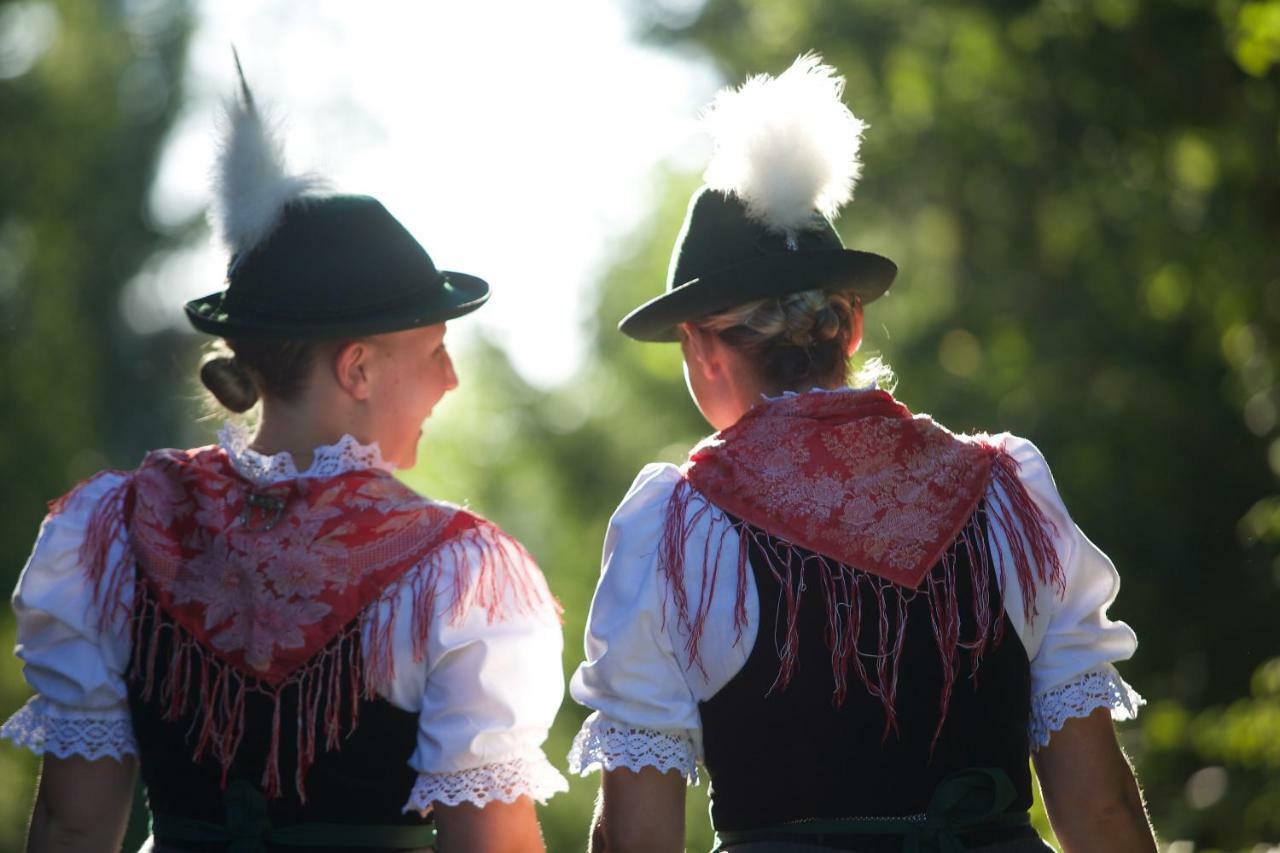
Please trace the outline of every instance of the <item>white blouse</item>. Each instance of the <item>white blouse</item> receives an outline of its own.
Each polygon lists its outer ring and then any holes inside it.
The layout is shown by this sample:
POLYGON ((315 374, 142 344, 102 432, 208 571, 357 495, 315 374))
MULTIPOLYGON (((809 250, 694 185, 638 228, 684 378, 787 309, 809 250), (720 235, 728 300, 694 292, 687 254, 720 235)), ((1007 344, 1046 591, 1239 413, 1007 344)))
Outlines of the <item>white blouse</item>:
MULTIPOLYGON (((591 606, 585 642, 586 660, 573 675, 569 691, 575 700, 593 710, 576 737, 569 758, 571 772, 585 774, 597 769, 653 767, 679 771, 694 785, 702 752, 698 703, 717 693, 744 666, 755 641, 759 618, 754 577, 746 575, 747 624, 740 637, 734 625, 735 582, 716 584, 700 642, 700 665, 691 665, 683 652, 687 631, 669 611, 655 543, 660 542, 667 503, 681 475, 673 464, 649 464, 640 473, 611 519, 604 546, 602 574, 591 606)), ((1112 563, 1071 521, 1040 451, 1025 439, 1002 435, 1003 447, 1018 461, 1020 481, 1056 528, 1054 544, 1066 577, 1066 592, 1038 582, 1034 593, 1038 617, 1025 619, 1019 580, 1011 570, 1002 580, 1007 614, 1029 656, 1033 697, 1029 736, 1033 749, 1042 748, 1066 720, 1106 706, 1117 720, 1132 719, 1143 701, 1119 676, 1111 663, 1132 657, 1138 642, 1127 624, 1110 620, 1105 613, 1118 592, 1119 577, 1112 563)), ((719 550, 719 578, 736 579, 737 537, 722 512, 702 513, 687 538, 685 584, 690 601, 697 600, 707 537, 730 537, 719 550)), ((1012 565, 1006 531, 991 526, 991 550, 1005 550, 1007 559, 994 565, 1012 565)))
MULTIPOLYGON (((407 761, 419 774, 403 809, 427 813, 434 804, 509 802, 526 795, 540 802, 568 788, 565 778, 549 764, 541 748, 563 697, 562 635, 558 617, 550 608, 489 624, 484 608, 474 608, 461 619, 433 618, 424 659, 415 663, 410 618, 395 620, 394 678, 383 694, 393 706, 419 715, 417 746, 407 761)), ((130 653, 128 630, 99 630, 99 611, 78 554, 90 514, 104 494, 120 483, 120 475, 105 475, 84 488, 60 514, 46 519, 12 598, 18 621, 17 656, 23 661, 25 677, 36 695, 0 728, 0 736, 39 754, 97 759, 137 754, 127 703, 125 673, 130 653)), ((248 436, 240 429, 222 430, 220 440, 238 471, 259 485, 297 477, 322 477, 370 467, 391 470, 375 445, 362 445, 347 435, 337 444, 317 448, 310 468, 299 473, 288 453, 265 456, 248 448, 248 436)), ((405 584, 401 599, 373 606, 412 608, 412 584, 405 584)), ((462 558, 444 566, 443 572, 465 573, 480 561, 462 558)))

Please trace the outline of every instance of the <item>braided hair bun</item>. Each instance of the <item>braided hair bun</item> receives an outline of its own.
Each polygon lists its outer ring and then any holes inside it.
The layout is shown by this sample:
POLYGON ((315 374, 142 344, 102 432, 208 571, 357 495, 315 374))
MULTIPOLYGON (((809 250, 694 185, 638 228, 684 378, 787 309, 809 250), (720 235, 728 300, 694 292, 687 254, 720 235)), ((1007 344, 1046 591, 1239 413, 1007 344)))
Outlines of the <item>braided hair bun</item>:
POLYGON ((798 389, 843 382, 847 379, 849 346, 852 340, 854 304, 845 293, 809 290, 782 297, 755 301, 703 319, 700 325, 717 333, 730 344, 751 352, 757 368, 768 386, 779 390, 798 389))
POLYGON ((221 405, 232 412, 239 413, 247 411, 257 403, 259 394, 251 374, 243 365, 239 363, 234 355, 222 353, 213 353, 201 363, 199 374, 202 383, 221 405))
POLYGON ((806 347, 830 340, 840 334, 842 317, 839 308, 845 307, 833 303, 826 293, 819 291, 807 291, 788 296, 779 300, 777 321, 772 329, 756 329, 766 333, 773 331, 785 338, 787 342, 795 346, 806 347))

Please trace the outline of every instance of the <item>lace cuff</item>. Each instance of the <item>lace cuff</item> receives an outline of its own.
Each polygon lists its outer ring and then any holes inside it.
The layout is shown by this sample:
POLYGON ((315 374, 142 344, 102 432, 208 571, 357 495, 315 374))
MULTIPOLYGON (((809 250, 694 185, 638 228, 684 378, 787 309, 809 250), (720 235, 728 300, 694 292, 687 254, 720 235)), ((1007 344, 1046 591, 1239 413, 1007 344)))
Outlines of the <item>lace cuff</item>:
POLYGON ((568 758, 570 772, 584 776, 598 769, 608 771, 623 768, 635 771, 647 766, 652 766, 663 772, 679 770, 690 787, 698 783, 695 748, 691 737, 684 731, 663 731, 617 723, 594 712, 585 722, 574 739, 568 758))
POLYGON ((492 802, 510 803, 522 796, 528 796, 542 805, 554 794, 569 790, 567 781, 550 763, 540 751, 528 756, 451 773, 420 773, 402 812, 417 811, 425 816, 435 804, 452 806, 466 801, 482 807, 492 802))
POLYGON ((86 711, 63 708, 35 695, 0 727, 0 739, 5 739, 38 755, 50 754, 63 759, 76 754, 90 761, 108 757, 119 760, 127 756, 137 756, 137 749, 127 711, 94 710, 86 711))
POLYGON ((1033 697, 1029 727, 1029 737, 1032 750, 1037 751, 1047 745, 1053 732, 1060 730, 1067 719, 1086 716, 1098 708, 1109 708, 1114 720, 1128 720, 1136 718, 1139 706, 1146 704, 1144 699, 1120 677, 1113 667, 1108 665, 1087 672, 1066 683, 1041 692, 1033 697))

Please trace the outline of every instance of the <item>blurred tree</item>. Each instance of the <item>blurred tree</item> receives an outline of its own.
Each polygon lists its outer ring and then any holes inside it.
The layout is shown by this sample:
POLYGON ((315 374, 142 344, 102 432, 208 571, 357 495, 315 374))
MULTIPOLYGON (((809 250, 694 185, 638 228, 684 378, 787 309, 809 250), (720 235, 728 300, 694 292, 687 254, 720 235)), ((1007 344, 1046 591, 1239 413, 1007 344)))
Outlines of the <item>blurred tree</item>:
MULTIPOLYGON (((173 340, 134 337, 117 309, 121 288, 164 239, 147 219, 146 202, 157 153, 178 106, 190 11, 182 0, 115 0, 99 3, 0 0, 0 289, 0 469, 5 511, 0 517, 0 586, 12 588, 47 502, 99 467, 134 465, 148 446, 170 443, 183 407, 175 398, 174 366, 161 356, 173 351, 173 340)), ((13 749, 0 750, 0 849, 20 849, 36 764, 13 749)), ((26 697, 15 668, 5 667, 0 682, 0 717, 7 717, 26 697)), ((0 634, 13 637, 7 613, 0 634)))

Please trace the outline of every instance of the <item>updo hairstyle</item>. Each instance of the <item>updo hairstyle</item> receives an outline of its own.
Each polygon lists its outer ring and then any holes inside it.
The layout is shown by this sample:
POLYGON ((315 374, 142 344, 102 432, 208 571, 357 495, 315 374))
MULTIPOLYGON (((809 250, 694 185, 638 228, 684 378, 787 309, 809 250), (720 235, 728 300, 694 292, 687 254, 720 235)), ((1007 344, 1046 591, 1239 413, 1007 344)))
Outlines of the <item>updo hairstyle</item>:
POLYGON ((771 391, 806 390, 812 387, 845 384, 849 377, 849 347, 853 333, 854 302, 845 293, 810 290, 775 298, 753 301, 698 321, 699 327, 718 333, 729 345, 751 354, 762 383, 771 391))
POLYGON ((336 342, 272 338, 248 338, 236 340, 227 339, 214 342, 202 361, 199 372, 201 382, 221 406, 235 413, 247 412, 265 395, 287 402, 295 400, 303 390, 315 359, 333 346, 336 342))

